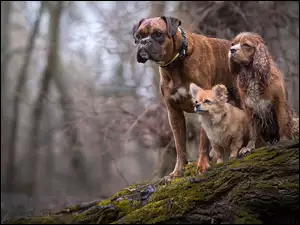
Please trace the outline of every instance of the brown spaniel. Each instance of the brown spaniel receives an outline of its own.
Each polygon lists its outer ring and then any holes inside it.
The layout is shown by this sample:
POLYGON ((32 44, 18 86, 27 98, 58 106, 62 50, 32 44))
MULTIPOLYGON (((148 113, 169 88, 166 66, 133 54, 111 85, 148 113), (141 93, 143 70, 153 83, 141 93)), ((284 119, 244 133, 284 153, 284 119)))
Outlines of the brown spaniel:
POLYGON ((266 141, 270 142, 277 141, 281 139, 292 139, 292 120, 294 112, 288 104, 288 98, 285 86, 284 77, 272 58, 262 37, 256 33, 246 32, 242 32, 233 39, 229 53, 229 59, 230 69, 235 76, 238 90, 241 100, 242 107, 246 111, 252 122, 251 129, 252 140, 247 147, 240 152, 242 154, 255 148, 255 140, 257 140, 258 135, 266 141))

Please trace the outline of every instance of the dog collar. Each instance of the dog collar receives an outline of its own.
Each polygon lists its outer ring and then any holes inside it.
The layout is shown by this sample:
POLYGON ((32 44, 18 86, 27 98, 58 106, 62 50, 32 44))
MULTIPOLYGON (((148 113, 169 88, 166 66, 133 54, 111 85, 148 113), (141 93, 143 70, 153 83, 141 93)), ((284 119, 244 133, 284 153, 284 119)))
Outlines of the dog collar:
POLYGON ((175 55, 169 62, 163 64, 159 64, 160 67, 166 67, 168 66, 172 67, 173 64, 177 61, 181 59, 183 59, 186 54, 188 46, 186 37, 185 33, 181 27, 178 27, 179 30, 183 38, 181 45, 180 52, 175 55))

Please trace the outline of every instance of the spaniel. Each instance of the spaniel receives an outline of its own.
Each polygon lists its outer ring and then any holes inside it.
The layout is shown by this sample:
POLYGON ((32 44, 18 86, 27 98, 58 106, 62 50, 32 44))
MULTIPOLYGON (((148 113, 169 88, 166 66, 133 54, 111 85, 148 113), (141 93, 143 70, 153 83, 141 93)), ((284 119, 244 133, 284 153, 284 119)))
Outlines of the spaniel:
POLYGON ((262 37, 256 33, 242 32, 233 39, 229 53, 229 66, 236 80, 237 87, 242 106, 251 120, 251 129, 250 133, 252 138, 247 147, 240 151, 241 154, 255 149, 255 142, 259 137, 268 142, 278 141, 282 139, 292 139, 293 119, 294 113, 292 109, 288 104, 288 98, 285 86, 284 77, 272 58, 262 37))

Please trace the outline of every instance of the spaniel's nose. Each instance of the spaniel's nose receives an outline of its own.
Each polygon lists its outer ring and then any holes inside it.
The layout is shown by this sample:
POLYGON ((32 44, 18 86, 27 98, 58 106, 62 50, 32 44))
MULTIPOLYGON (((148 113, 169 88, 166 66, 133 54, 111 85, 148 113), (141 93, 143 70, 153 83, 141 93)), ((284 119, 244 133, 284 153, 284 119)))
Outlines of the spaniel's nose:
POLYGON ((230 48, 230 53, 232 54, 236 52, 236 49, 234 48, 230 48))

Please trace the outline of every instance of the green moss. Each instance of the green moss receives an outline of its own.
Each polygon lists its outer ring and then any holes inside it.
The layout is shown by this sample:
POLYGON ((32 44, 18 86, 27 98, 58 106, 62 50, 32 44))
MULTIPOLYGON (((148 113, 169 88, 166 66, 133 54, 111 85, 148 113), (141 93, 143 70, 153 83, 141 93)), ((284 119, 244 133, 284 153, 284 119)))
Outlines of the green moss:
POLYGON ((15 221, 12 222, 12 224, 60 224, 64 222, 58 217, 60 216, 36 216, 38 217, 33 217, 29 218, 19 219, 15 221))
POLYGON ((184 189, 189 186, 188 181, 187 183, 186 178, 176 178, 168 185, 158 187, 156 192, 152 194, 150 198, 150 202, 162 200, 169 197, 171 193, 172 197, 173 195, 178 196, 181 194, 182 194, 182 189, 184 189))
POLYGON ((103 200, 98 203, 99 206, 106 206, 110 204, 112 199, 113 198, 110 198, 103 200))
MULTIPOLYGON (((135 207, 133 203, 133 201, 126 199, 119 201, 114 204, 120 212, 119 213, 119 217, 121 217, 129 213, 135 209, 135 207)), ((137 205, 136 203, 135 205, 137 205)))
POLYGON ((191 163, 188 163, 185 168, 184 171, 184 177, 195 176, 197 175, 197 171, 196 164, 195 162, 191 163))
POLYGON ((263 182, 261 182, 255 185, 255 187, 262 189, 274 189, 275 188, 274 185, 273 185, 269 183, 263 182))
POLYGON ((284 182, 283 182, 277 186, 279 187, 277 188, 282 189, 299 189, 299 183, 284 182))
POLYGON ((233 160, 229 166, 229 168, 236 168, 240 166, 241 162, 240 160, 233 160))
POLYGON ((75 212, 79 210, 80 208, 80 204, 77 204, 72 206, 66 207, 65 211, 70 212, 75 212))
POLYGON ((128 189, 124 189, 117 193, 112 196, 112 200, 113 199, 127 195, 128 195, 132 193, 132 192, 128 190, 131 188, 126 188, 128 189))
POLYGON ((266 151, 264 151, 256 149, 255 151, 254 151, 250 154, 244 157, 244 160, 257 159, 266 158, 264 157, 270 158, 275 156, 273 155, 277 153, 276 152, 266 151))
POLYGON ((140 209, 135 210, 134 212, 130 213, 121 219, 115 222, 114 224, 125 223, 123 224, 145 223, 150 224, 155 223, 166 220, 167 218, 167 200, 162 200, 154 203, 149 204, 140 209))
POLYGON ((262 224, 262 221, 261 221, 253 216, 254 215, 247 214, 249 213, 245 211, 241 211, 238 215, 235 221, 236 224, 262 224))
POLYGON ((186 180, 186 178, 182 177, 181 177, 171 180, 171 184, 172 184, 176 185, 184 183, 186 180))

